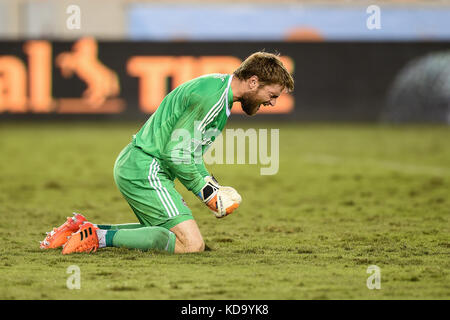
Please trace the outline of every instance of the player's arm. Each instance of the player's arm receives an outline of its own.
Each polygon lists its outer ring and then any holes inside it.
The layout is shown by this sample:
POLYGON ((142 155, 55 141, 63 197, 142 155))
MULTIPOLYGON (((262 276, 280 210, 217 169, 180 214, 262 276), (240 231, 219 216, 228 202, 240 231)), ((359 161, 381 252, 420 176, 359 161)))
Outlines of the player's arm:
POLYGON ((208 113, 208 106, 210 107, 214 97, 208 98, 207 92, 200 91, 199 85, 195 85, 193 88, 186 92, 175 101, 173 102, 178 104, 174 109, 180 110, 180 114, 176 120, 166 132, 167 137, 165 146, 161 153, 164 163, 173 174, 187 189, 195 194, 199 193, 206 183, 204 178, 210 175, 203 162, 203 155, 204 147, 202 144, 202 134, 198 129, 198 124, 203 117, 208 113))
POLYGON ((186 111, 178 120, 174 126, 169 141, 166 145, 162 155, 166 164, 169 168, 184 186, 199 197, 214 213, 218 217, 222 217, 229 214, 238 207, 241 200, 237 192, 230 192, 230 188, 222 187, 217 184, 212 184, 210 175, 203 162, 203 154, 204 150, 201 143, 202 135, 197 132, 196 124, 199 114, 202 119, 204 116, 202 112, 206 114, 208 109, 202 110, 201 106, 197 106, 195 102, 187 106, 186 111))
POLYGON ((202 157, 192 150, 192 132, 186 123, 184 118, 182 117, 174 127, 169 141, 166 145, 162 154, 163 159, 166 165, 179 181, 190 191, 196 194, 205 186, 204 176, 205 173, 201 167, 203 163, 202 157))
POLYGON ((230 214, 239 207, 241 201, 241 197, 236 190, 230 187, 226 187, 220 186, 216 180, 208 173, 202 159, 195 156, 195 152, 189 152, 188 143, 185 142, 189 135, 186 135, 186 131, 182 130, 174 130, 173 137, 167 145, 164 153, 165 163, 169 168, 186 188, 196 194, 199 199, 205 203, 218 219, 230 214), (201 160, 201 163, 194 163, 201 160))
POLYGON ((204 178, 211 175, 207 169, 203 161, 200 161, 202 162, 196 164, 197 169, 198 171, 201 175, 204 178))

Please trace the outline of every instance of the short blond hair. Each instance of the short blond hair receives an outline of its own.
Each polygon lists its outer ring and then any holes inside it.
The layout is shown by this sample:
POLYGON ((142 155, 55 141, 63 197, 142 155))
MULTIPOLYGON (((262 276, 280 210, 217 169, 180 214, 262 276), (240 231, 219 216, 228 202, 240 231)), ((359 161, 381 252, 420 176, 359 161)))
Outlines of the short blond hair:
POLYGON ((258 77, 259 81, 262 85, 274 84, 278 84, 284 87, 289 92, 294 91, 294 81, 292 76, 287 70, 279 58, 279 54, 275 54, 264 52, 255 52, 242 62, 238 69, 235 70, 233 75, 242 80, 246 80, 255 75, 258 77))

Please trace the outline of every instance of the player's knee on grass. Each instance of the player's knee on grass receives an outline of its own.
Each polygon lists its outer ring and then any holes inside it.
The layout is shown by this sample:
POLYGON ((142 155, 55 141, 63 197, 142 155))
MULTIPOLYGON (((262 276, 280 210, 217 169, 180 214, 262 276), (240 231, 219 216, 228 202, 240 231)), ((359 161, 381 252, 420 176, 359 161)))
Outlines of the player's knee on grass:
POLYGON ((205 244, 202 238, 198 239, 187 238, 181 239, 177 237, 177 239, 175 247, 175 253, 186 253, 203 252, 205 249, 205 244))
POLYGON ((205 250, 205 245, 201 234, 196 222, 192 219, 181 222, 174 227, 170 229, 176 236, 175 253, 184 253, 201 252, 205 250))
POLYGON ((193 240, 189 241, 187 248, 187 252, 203 252, 205 248, 205 244, 203 240, 204 239, 195 239, 197 240, 193 240))
POLYGON ((196 235, 188 234, 190 235, 180 234, 176 234, 177 238, 176 239, 175 249, 175 253, 186 253, 203 252, 205 249, 205 244, 200 234, 196 235))

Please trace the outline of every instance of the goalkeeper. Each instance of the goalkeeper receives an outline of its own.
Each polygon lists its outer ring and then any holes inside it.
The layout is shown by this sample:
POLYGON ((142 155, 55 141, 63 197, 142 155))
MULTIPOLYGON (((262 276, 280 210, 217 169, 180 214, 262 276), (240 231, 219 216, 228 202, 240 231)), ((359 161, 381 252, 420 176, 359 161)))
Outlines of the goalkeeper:
POLYGON ((114 165, 114 176, 117 186, 139 220, 139 223, 115 225, 101 225, 88 222, 84 216, 77 214, 58 228, 53 229, 41 243, 42 249, 63 247, 63 255, 75 252, 91 252, 103 247, 124 247, 132 249, 166 251, 170 253, 202 252, 205 246, 201 233, 191 211, 174 187, 174 180, 178 179, 185 187, 196 195, 214 214, 217 218, 223 218, 237 209, 241 201, 241 197, 233 187, 223 187, 213 178, 204 165, 202 156, 212 142, 222 131, 230 114, 233 103, 240 102, 243 110, 247 115, 254 115, 261 106, 275 106, 277 99, 283 91, 292 91, 294 87, 293 79, 284 66, 277 55, 263 52, 256 52, 247 58, 233 74, 210 74, 189 81, 177 87, 165 97, 156 111, 148 120, 119 155, 114 165))

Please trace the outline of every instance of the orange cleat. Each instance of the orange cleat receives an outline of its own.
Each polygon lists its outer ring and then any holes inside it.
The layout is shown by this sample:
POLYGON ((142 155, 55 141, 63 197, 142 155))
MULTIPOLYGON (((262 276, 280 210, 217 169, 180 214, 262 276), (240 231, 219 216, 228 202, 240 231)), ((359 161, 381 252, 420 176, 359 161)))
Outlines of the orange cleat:
POLYGON ((46 249, 57 248, 63 246, 67 241, 69 236, 78 230, 82 223, 86 221, 86 218, 82 215, 77 213, 73 213, 74 217, 67 217, 67 221, 64 224, 57 228, 54 228, 51 232, 47 232, 47 236, 44 240, 40 242, 40 249, 46 249))
POLYGON ((94 226, 92 223, 86 222, 80 227, 78 232, 74 233, 69 239, 63 247, 62 254, 68 254, 76 252, 87 252, 89 253, 93 251, 96 252, 99 246, 99 242, 96 231, 100 228, 94 226))

